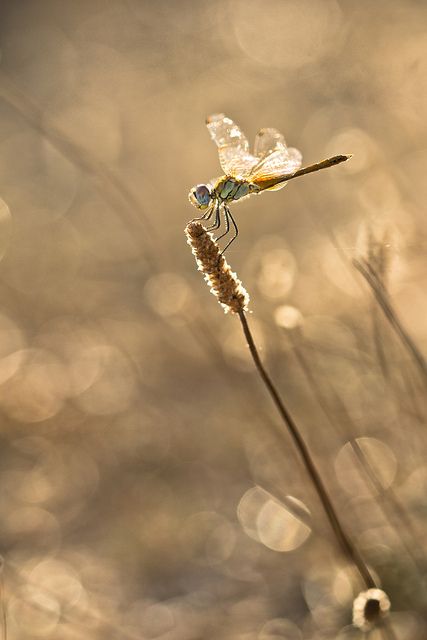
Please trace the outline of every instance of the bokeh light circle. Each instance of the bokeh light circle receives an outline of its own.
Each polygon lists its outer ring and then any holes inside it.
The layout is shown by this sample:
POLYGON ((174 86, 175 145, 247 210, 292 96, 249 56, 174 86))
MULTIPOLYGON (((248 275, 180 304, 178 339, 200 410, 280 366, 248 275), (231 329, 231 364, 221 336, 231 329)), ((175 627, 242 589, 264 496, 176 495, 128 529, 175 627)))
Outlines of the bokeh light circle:
POLYGON ((270 67, 295 69, 313 62, 333 46, 340 34, 342 18, 338 3, 333 0, 313 3, 308 0, 266 0, 261 3, 256 0, 236 0, 232 4, 232 16, 235 35, 238 43, 247 56, 256 61, 270 67))
POLYGON ((340 450, 335 460, 335 472, 342 487, 351 495, 368 496, 375 490, 369 479, 369 474, 373 473, 384 489, 390 487, 394 480, 397 470, 397 462, 396 457, 391 448, 379 439, 370 437, 359 437, 353 443, 347 442, 340 450))
MULTIPOLYGON (((311 532, 311 528, 291 511, 290 507, 291 501, 285 505, 259 486, 250 489, 244 494, 239 503, 237 513, 240 522, 247 535, 260 542, 270 549, 281 552, 293 551, 302 545, 307 539, 311 532)), ((304 504, 294 498, 299 508, 310 514, 304 504)))

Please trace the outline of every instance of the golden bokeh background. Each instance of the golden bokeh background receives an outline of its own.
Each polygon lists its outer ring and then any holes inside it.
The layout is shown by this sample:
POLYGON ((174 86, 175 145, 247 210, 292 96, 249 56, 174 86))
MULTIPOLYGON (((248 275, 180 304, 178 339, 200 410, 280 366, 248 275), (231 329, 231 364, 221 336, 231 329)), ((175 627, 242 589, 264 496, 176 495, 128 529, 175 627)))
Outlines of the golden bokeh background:
POLYGON ((343 557, 301 462, 254 370, 237 318, 223 313, 198 273, 182 230, 194 213, 186 197, 191 186, 220 174, 217 153, 203 124, 207 114, 223 111, 239 123, 252 141, 260 127, 278 127, 309 163, 337 153, 354 153, 350 163, 292 182, 282 191, 252 198, 233 207, 241 234, 226 255, 251 295, 249 320, 264 360, 306 438, 343 523, 392 602, 390 621, 396 640, 423 640, 427 634, 427 436, 426 372, 417 356, 427 352, 427 223, 427 4, 418 0, 310 0, 72 0, 4 1, 0 8, 0 496, 2 573, 1 606, 8 639, 279 640, 350 640, 366 637, 352 625, 352 601, 363 587, 353 567, 343 557), (352 259, 371 260, 385 253, 384 291, 402 325, 390 324, 352 259), (401 325, 417 348, 416 355, 398 330, 401 325))

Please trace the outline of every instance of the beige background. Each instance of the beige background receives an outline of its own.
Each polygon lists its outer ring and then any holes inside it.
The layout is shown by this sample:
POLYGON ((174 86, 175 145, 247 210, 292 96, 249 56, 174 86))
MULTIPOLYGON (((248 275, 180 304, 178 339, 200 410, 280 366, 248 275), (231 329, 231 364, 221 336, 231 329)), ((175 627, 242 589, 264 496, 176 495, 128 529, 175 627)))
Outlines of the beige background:
POLYGON ((255 197, 233 207, 241 235, 226 256, 251 294, 251 323, 266 362, 312 449, 341 518, 391 598, 396 638, 414 640, 426 637, 425 544, 427 493, 425 383, 350 261, 365 254, 369 232, 388 245, 387 283, 397 312, 421 351, 427 352, 426 240, 427 160, 427 5, 419 1, 252 0, 172 1, 124 0, 8 1, 0 7, 0 403, 1 413, 0 498, 3 599, 10 639, 189 639, 294 640, 362 637, 351 629, 351 602, 362 586, 343 558, 287 435, 277 436, 279 420, 249 360, 237 319, 223 314, 198 273, 182 230, 194 212, 186 197, 191 186, 220 174, 216 150, 203 123, 207 114, 222 111, 237 121, 252 140, 259 127, 278 127, 309 163, 336 153, 355 153, 350 163, 291 183, 282 191, 255 197), (347 442, 356 437, 387 493, 375 496, 347 442))

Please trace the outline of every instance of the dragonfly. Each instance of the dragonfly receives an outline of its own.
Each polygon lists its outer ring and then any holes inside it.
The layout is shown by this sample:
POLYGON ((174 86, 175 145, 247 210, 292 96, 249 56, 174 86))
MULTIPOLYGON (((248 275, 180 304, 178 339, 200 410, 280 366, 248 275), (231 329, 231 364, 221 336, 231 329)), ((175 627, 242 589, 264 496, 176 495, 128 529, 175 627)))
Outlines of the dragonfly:
POLYGON ((223 219, 225 223, 225 231, 217 237, 216 241, 228 235, 232 225, 234 233, 223 249, 222 254, 238 236, 238 228, 230 209, 230 204, 248 197, 253 194, 259 194, 265 191, 274 191, 283 188, 288 181, 297 177, 339 164, 349 159, 352 155, 337 155, 317 163, 302 167, 302 154, 295 148, 287 147, 284 137, 279 131, 273 128, 263 128, 256 134, 253 154, 249 150, 249 143, 243 132, 230 118, 223 114, 215 114, 207 117, 206 124, 211 138, 218 148, 219 160, 224 175, 207 183, 195 185, 190 191, 189 200, 203 215, 193 219, 193 221, 214 222, 205 228, 209 231, 219 230, 223 219))

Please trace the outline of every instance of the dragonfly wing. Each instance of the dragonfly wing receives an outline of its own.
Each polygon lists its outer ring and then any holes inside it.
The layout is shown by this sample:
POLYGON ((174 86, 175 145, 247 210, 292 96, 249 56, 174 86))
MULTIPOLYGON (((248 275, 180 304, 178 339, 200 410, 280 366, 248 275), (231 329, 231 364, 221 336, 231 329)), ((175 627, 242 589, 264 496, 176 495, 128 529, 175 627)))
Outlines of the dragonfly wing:
POLYGON ((262 128, 257 134, 255 138, 254 151, 255 156, 260 160, 271 154, 273 152, 279 150, 286 150, 286 144, 283 135, 278 130, 271 128, 262 128))
POLYGON ((219 158, 222 169, 226 175, 246 177, 257 163, 260 160, 249 153, 249 144, 247 139, 239 127, 229 118, 222 114, 216 114, 209 117, 206 124, 212 139, 218 147, 219 158))
MULTIPOLYGON (((250 180, 256 183, 260 182, 284 175, 292 174, 301 167, 302 159, 301 153, 296 148, 287 148, 281 149, 279 148, 263 158, 254 166, 250 175, 250 180)), ((277 190, 283 187, 286 183, 284 183, 271 188, 271 190, 277 190)))

